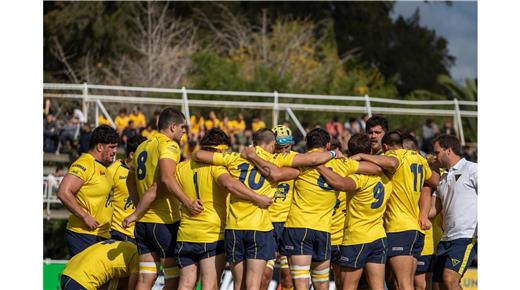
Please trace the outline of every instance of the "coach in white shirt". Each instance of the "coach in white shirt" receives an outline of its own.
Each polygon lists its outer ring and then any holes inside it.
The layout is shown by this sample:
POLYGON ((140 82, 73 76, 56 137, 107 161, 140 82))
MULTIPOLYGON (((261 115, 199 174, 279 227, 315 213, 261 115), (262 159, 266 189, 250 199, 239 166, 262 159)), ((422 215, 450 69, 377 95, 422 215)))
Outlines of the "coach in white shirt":
POLYGON ((450 290, 454 289, 461 290, 460 281, 473 259, 476 251, 477 243, 477 183, 477 164, 469 161, 461 157, 461 147, 457 137, 450 135, 442 135, 433 140, 435 156, 441 167, 447 169, 446 173, 442 176, 434 196, 435 203, 430 212, 431 219, 441 211, 443 218, 443 235, 438 246, 433 272, 433 282, 442 283, 450 290))

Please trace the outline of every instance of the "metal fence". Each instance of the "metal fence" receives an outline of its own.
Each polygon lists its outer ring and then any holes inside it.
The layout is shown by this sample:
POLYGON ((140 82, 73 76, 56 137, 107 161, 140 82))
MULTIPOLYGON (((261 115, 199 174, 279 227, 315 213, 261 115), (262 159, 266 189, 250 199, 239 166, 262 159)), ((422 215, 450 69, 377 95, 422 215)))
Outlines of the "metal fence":
POLYGON ((113 125, 113 121, 102 103, 120 103, 170 105, 181 106, 183 112, 187 117, 188 125, 190 118, 190 107, 243 108, 272 110, 272 125, 278 124, 279 111, 286 111, 288 115, 296 125, 302 134, 305 135, 305 131, 294 111, 312 111, 335 112, 358 113, 394 115, 435 116, 452 117, 455 128, 463 146, 465 145, 464 130, 462 122, 462 117, 473 118, 478 116, 477 109, 478 103, 473 101, 451 100, 400 100, 380 98, 372 98, 368 95, 360 96, 317 95, 273 92, 218 91, 214 90, 177 89, 98 85, 87 84, 67 84, 43 83, 44 97, 53 98, 78 99, 82 101, 82 110, 87 120, 90 103, 95 105, 95 125, 101 112, 113 125), (225 96, 229 99, 236 97, 251 97, 265 99, 267 101, 256 101, 210 100, 197 98, 197 96, 225 96), (347 105, 333 105, 305 103, 307 101, 324 101, 355 102, 360 104, 355 106, 347 105), (165 97, 150 97, 134 96, 130 95, 137 92, 152 94, 161 94, 166 93, 173 94, 179 98, 165 97), (414 106, 413 108, 397 107, 391 107, 387 105, 397 105, 414 106), (474 110, 460 110, 462 105, 474 108, 474 110), (430 106, 442 106, 447 108, 441 109, 434 109, 430 106), (96 93, 96 91, 110 92, 110 94, 96 93), (293 103, 296 99, 300 103, 293 103))
POLYGON ((56 192, 57 194, 57 187, 61 182, 63 178, 61 177, 56 177, 56 187, 53 187, 52 184, 49 184, 49 180, 48 176, 43 176, 43 202, 45 206, 45 211, 47 219, 48 218, 50 218, 51 212, 51 204, 61 204, 61 202, 57 197, 56 192))

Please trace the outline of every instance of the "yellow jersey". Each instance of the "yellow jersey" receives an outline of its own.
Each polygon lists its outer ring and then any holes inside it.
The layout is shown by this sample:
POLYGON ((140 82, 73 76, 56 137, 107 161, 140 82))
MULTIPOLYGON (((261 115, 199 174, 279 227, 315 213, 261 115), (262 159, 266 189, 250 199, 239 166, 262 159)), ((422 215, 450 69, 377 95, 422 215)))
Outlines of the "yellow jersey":
POLYGON ((346 209, 347 211, 346 204, 346 192, 339 192, 338 196, 335 203, 332 215, 331 234, 331 245, 341 245, 343 241, 343 236, 345 227, 346 209))
POLYGON ((141 133, 142 136, 147 138, 148 139, 152 139, 158 132, 158 131, 154 129, 149 131, 147 130, 143 130, 141 133))
POLYGON ((139 256, 136 245, 130 242, 110 240, 106 240, 97 243, 87 248, 70 259, 64 269, 63 274, 73 279, 88 290, 96 290, 111 280, 127 277, 132 273, 137 273, 139 269, 139 256))
POLYGON ((103 125, 107 125, 112 126, 112 125, 109 120, 102 115, 99 115, 98 118, 98 126, 103 125))
MULTIPOLYGON (((277 189, 274 196, 273 203, 269 207, 269 211, 270 217, 272 222, 285 222, 288 216, 293 197, 294 184, 294 180, 289 180, 277 183, 277 189)), ((293 157, 299 153, 292 151, 286 153, 277 153, 272 156, 276 160, 276 164, 287 163, 287 158, 289 158, 292 164, 293 157)))
POLYGON ((266 127, 266 125, 264 121, 260 120, 261 121, 253 122, 252 123, 252 131, 255 132, 266 127))
POLYGON ((118 231, 134 239, 134 228, 135 224, 133 223, 127 228, 122 228, 122 223, 123 219, 133 213, 135 206, 130 198, 126 182, 129 170, 128 166, 120 160, 117 160, 109 166, 108 169, 114 181, 113 198, 114 209, 111 226, 111 229, 118 231))
POLYGON ((118 130, 124 130, 128 125, 129 120, 130 120, 128 116, 122 117, 118 115, 114 120, 115 125, 118 130))
MULTIPOLYGON (((180 148, 176 141, 171 140, 165 135, 161 133, 157 133, 154 137, 143 142, 139 145, 134 154, 133 165, 135 169, 136 185, 139 198, 141 198, 147 189, 155 182, 159 182, 160 178, 159 163, 159 159, 170 159, 178 163, 180 159, 180 148)), ((156 199, 151 204, 147 211, 138 221, 143 222, 166 224, 171 224, 176 222, 180 219, 179 210, 179 203, 177 199, 170 196, 163 186, 159 186, 156 199)))
POLYGON ((146 120, 144 114, 140 112, 136 115, 132 113, 132 114, 129 115, 129 121, 133 121, 135 126, 138 128, 146 127, 146 120))
POLYGON ((391 177, 393 188, 393 193, 388 202, 387 210, 385 214, 385 228, 387 232, 399 232, 411 230, 416 230, 422 232, 419 223, 419 202, 422 188, 424 181, 430 178, 432 173, 426 159, 414 150, 400 149, 395 150, 386 151, 385 155, 394 157, 399 160, 399 166, 393 173, 391 177))
POLYGON ((214 128, 220 128, 221 126, 221 121, 218 119, 213 120, 209 119, 204 122, 205 126, 208 131, 214 128))
MULTIPOLYGON (((277 184, 268 180, 259 173, 254 165, 247 160, 241 157, 239 153, 214 153, 212 164, 225 166, 233 177, 237 178, 249 188, 259 194, 274 197, 277 188, 277 184)), ((226 229, 244 230, 271 231, 273 227, 269 214, 269 210, 260 208, 252 202, 241 199, 234 195, 230 195, 229 202, 229 210, 226 225, 226 229)), ((272 154, 257 146, 256 153, 260 158, 273 163, 280 167, 289 165, 293 162, 290 156, 274 160, 272 154)))
POLYGON ((113 212, 113 194, 112 190, 113 184, 113 180, 110 173, 104 165, 98 161, 90 153, 84 153, 69 167, 68 174, 76 176, 82 180, 83 184, 75 196, 76 200, 81 207, 87 212, 99 223, 99 227, 93 230, 89 229, 82 220, 73 214, 70 215, 68 220, 67 229, 73 232, 101 236, 106 238, 110 237, 110 228, 113 212))
POLYGON ((236 134, 240 133, 244 131, 246 127, 246 124, 244 120, 230 120, 228 124, 230 131, 231 134, 236 134))
POLYGON ((369 243, 381 238, 386 237, 383 218, 386 209, 387 201, 391 199, 392 189, 392 184, 387 176, 383 174, 379 175, 371 175, 355 174, 348 177, 354 180, 356 187, 356 194, 347 194, 347 211, 344 232, 344 237, 342 245, 346 246, 360 244, 369 243))
POLYGON ((187 160, 182 162, 177 166, 176 177, 186 195, 194 199, 200 199, 203 205, 204 210, 197 216, 192 216, 186 208, 181 209, 181 218, 180 225, 177 236, 177 241, 204 243, 212 243, 224 239, 224 230, 226 222, 226 199, 229 193, 217 183, 218 178, 223 174, 228 174, 227 170, 224 166, 209 165, 191 160, 187 160))
MULTIPOLYGON (((300 167, 301 172, 296 180, 293 200, 285 227, 292 228, 306 228, 331 233, 332 215, 339 191, 334 190, 331 186, 326 183, 325 180, 314 167, 300 167)), ((329 160, 325 165, 340 175, 344 177, 356 172, 359 166, 359 162, 345 158, 329 160)), ((313 152, 318 150, 310 150, 313 152)))

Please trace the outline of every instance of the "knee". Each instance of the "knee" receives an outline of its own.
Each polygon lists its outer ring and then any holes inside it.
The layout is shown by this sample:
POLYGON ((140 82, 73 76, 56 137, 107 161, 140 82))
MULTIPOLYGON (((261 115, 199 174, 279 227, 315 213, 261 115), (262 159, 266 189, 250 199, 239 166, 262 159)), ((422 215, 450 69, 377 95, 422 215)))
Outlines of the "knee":
POLYGON ((443 282, 449 290, 450 289, 457 289, 460 284, 460 278, 455 274, 444 272, 443 275, 443 282))

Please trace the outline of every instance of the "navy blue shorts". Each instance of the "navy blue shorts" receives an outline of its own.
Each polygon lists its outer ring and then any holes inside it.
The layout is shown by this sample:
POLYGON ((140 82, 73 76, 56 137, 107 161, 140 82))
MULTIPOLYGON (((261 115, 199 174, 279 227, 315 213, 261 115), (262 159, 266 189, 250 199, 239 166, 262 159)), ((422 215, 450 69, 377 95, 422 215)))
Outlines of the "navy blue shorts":
POLYGON ((387 238, 381 238, 369 243, 352 245, 346 246, 341 246, 341 252, 340 265, 343 267, 347 267, 357 269, 365 267, 366 263, 385 264, 387 259, 387 238))
POLYGON ((339 245, 332 245, 331 248, 331 262, 337 265, 340 265, 341 251, 341 246, 339 245))
POLYGON ((433 267, 434 255, 427 255, 425 256, 421 256, 417 259, 417 263, 416 274, 431 272, 432 272, 433 267))
POLYGON ((312 261, 318 262, 330 260, 331 254, 331 248, 330 233, 306 228, 285 228, 283 234, 282 242, 283 246, 281 254, 288 257, 295 255, 308 255, 312 256, 312 261))
POLYGON ((126 241, 131 242, 136 245, 137 245, 136 240, 132 238, 127 235, 116 230, 112 230, 110 231, 111 237, 111 239, 119 241, 126 241))
POLYGON ((422 250, 424 245, 424 234, 418 231, 414 230, 408 231, 387 233, 388 247, 387 253, 388 257, 399 256, 412 256, 418 259, 421 255, 422 250))
POLYGON ((444 268, 447 268, 459 273, 462 277, 471 264, 475 255, 477 248, 477 240, 469 238, 463 238, 450 241, 443 241, 439 242, 437 250, 436 257, 433 268, 433 281, 438 282, 442 282, 444 268))
POLYGON ((175 258, 174 251, 177 238, 177 233, 179 226, 179 222, 172 224, 164 224, 140 222, 136 222, 134 233, 137 242, 139 254, 141 255, 149 253, 157 253, 160 258, 175 258))
POLYGON ((282 241, 284 226, 285 222, 274 222, 272 223, 274 228, 273 232, 276 244, 275 250, 279 253, 280 251, 281 253, 282 241))
POLYGON ((237 230, 225 229, 225 243, 226 261, 230 263, 237 263, 247 259, 253 259, 270 260, 275 259, 276 255, 275 250, 275 242, 273 232, 272 230, 267 232, 250 230, 237 230))
POLYGON ((61 275, 60 281, 60 285, 62 290, 86 290, 88 289, 84 287, 73 279, 68 276, 64 275, 61 275))
POLYGON ((106 240, 106 238, 99 236, 81 233, 77 233, 66 229, 65 235, 66 243, 71 257, 77 254, 90 246, 98 242, 106 240))
POLYGON ((212 257, 221 254, 225 253, 224 244, 224 240, 223 240, 212 243, 203 243, 181 242, 177 242, 174 253, 177 259, 177 263, 180 268, 185 267, 194 264, 198 264, 200 260, 212 257))

